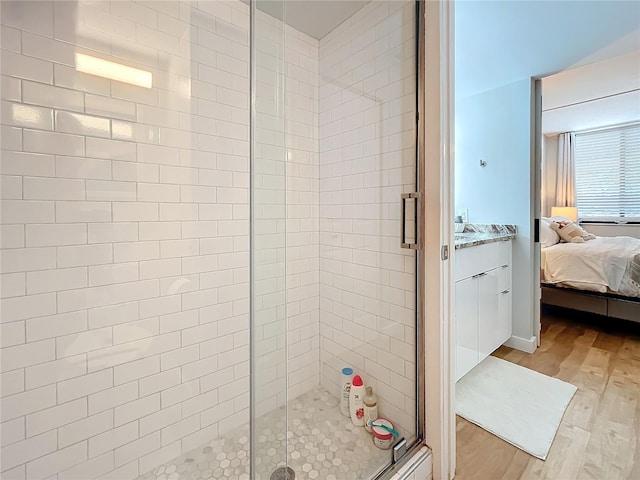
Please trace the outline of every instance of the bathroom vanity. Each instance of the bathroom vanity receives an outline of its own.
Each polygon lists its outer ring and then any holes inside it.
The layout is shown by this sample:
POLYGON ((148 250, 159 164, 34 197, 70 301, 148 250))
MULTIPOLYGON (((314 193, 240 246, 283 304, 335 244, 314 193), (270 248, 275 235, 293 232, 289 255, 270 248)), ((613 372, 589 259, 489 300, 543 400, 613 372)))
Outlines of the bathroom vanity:
POLYGON ((509 339, 512 333, 512 289, 511 284, 512 240, 515 236, 515 226, 507 225, 466 225, 464 233, 455 233, 455 247, 453 271, 454 279, 454 318, 456 342, 456 381, 458 380, 501 345, 509 339))

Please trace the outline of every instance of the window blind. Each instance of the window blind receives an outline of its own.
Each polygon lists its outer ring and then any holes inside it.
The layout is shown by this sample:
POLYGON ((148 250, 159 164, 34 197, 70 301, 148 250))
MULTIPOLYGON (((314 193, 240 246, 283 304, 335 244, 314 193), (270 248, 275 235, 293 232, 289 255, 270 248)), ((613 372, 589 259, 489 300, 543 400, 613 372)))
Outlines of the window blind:
POLYGON ((587 132, 576 133, 575 158, 576 202, 580 221, 627 222, 640 222, 640 123, 587 132))

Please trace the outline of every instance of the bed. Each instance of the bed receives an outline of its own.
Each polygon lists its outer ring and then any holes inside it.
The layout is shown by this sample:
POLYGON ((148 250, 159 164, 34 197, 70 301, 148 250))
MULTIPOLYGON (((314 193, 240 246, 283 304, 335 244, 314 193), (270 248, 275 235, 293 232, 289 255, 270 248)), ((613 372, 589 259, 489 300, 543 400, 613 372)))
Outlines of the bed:
POLYGON ((541 269, 542 303, 633 321, 640 322, 640 239, 621 236, 617 237, 596 237, 583 243, 558 243, 541 248, 541 269))

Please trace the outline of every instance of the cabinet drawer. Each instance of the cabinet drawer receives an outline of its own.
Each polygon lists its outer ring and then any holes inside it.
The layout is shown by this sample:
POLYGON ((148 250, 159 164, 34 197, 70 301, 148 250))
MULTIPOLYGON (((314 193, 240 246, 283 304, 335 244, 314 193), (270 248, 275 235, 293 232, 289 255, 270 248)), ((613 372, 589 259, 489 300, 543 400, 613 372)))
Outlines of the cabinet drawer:
POLYGON ((466 248, 462 248, 455 251, 454 281, 470 277, 487 271, 497 266, 498 262, 498 243, 507 243, 505 242, 495 242, 466 248))

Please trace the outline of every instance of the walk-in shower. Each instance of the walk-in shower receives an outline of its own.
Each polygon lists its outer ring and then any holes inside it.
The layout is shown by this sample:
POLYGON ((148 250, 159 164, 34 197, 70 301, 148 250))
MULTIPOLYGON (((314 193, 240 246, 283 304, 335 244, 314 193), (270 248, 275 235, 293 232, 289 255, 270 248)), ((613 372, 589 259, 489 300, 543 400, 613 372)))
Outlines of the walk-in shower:
POLYGON ((1 475, 3 480, 69 479, 151 480, 244 479, 370 479, 385 473, 405 449, 422 440, 423 415, 417 277, 417 161, 419 2, 409 1, 71 0, 1 1, 2 132, 1 182, 1 475), (374 446, 371 434, 340 413, 341 369, 351 367, 377 395, 379 416, 390 420, 400 434, 389 451, 374 446))

